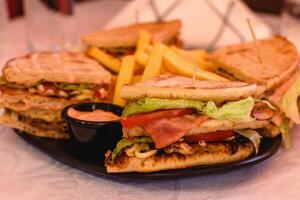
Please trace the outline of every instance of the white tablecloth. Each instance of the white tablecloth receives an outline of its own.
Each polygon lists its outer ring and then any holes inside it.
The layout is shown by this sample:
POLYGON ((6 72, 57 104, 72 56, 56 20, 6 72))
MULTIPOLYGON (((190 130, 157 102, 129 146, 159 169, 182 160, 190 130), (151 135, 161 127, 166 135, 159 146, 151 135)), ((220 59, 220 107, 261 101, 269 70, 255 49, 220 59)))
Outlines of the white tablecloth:
POLYGON ((123 200, 146 199, 153 200, 168 199, 172 200, 181 199, 225 200, 226 199, 246 200, 270 199, 275 200, 279 199, 297 200, 300 196, 300 140, 299 127, 294 130, 293 135, 293 146, 290 150, 280 149, 279 152, 268 160, 251 167, 234 171, 219 175, 214 175, 186 178, 173 180, 140 181, 134 180, 116 179, 108 179, 96 177, 69 167, 54 160, 25 142, 10 129, 1 127, 0 134, 0 200, 44 200, 52 199, 63 200, 67 199, 78 200, 97 200, 102 199, 123 200))
MULTIPOLYGON (((196 199, 215 200, 235 199, 239 200, 244 199, 300 199, 300 127, 294 129, 292 137, 292 148, 288 150, 280 149, 278 153, 268 160, 251 167, 234 171, 219 175, 213 175, 197 177, 185 178, 175 180, 147 181, 142 181, 118 179, 108 179, 96 177, 69 167, 54 160, 25 142, 16 135, 12 129, 0 126, 0 200, 44 200, 53 199, 62 200, 69 199, 73 200, 116 199, 121 200, 144 199, 155 200, 166 199, 196 199)), ((10 42, 5 52, 0 59, 1 65, 8 57, 20 55, 26 52, 25 33, 23 28, 24 24, 23 19, 19 19, 10 24, 10 42)))

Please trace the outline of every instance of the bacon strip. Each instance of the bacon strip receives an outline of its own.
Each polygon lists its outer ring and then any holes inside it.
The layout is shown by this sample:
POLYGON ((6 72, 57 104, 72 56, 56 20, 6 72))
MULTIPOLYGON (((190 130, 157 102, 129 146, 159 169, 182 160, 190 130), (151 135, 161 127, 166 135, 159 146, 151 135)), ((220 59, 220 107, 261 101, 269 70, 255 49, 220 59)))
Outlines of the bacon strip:
POLYGON ((161 119, 154 121, 153 122, 142 126, 152 139, 154 142, 156 148, 158 149, 163 148, 179 140, 187 134, 191 129, 195 128, 201 124, 209 119, 209 117, 205 116, 201 116, 184 115, 186 116, 172 118, 170 119, 161 119))
POLYGON ((253 109, 252 111, 252 115, 255 119, 260 120, 266 120, 271 119, 274 115, 274 111, 265 103, 260 102, 256 104, 255 104, 253 109))

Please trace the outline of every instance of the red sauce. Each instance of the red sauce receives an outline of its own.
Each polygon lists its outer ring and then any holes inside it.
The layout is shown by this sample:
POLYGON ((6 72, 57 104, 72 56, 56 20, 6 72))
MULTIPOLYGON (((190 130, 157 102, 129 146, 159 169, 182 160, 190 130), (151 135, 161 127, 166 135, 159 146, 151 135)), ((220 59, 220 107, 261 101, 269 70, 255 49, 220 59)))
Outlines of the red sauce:
POLYGON ((79 111, 73 108, 69 108, 71 109, 68 109, 68 115, 73 118, 81 120, 89 121, 93 121, 98 122, 119 120, 120 118, 119 116, 113 113, 108 111, 104 111, 99 109, 92 111, 79 111))

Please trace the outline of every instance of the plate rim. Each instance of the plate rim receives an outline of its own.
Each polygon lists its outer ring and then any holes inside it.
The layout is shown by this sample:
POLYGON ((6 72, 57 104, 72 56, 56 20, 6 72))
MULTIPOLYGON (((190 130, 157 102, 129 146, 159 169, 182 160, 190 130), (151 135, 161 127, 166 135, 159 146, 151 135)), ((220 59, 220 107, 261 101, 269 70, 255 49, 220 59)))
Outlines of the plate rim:
MULTIPOLYGON (((104 170, 95 171, 82 166, 80 163, 84 162, 69 155, 73 162, 69 162, 61 158, 62 156, 53 151, 49 151, 40 141, 46 139, 49 141, 55 139, 43 138, 34 136, 14 129, 14 132, 21 138, 29 144, 33 146, 48 156, 49 156, 55 160, 60 162, 71 167, 71 168, 80 170, 98 177, 109 178, 113 178, 114 181, 116 177, 117 178, 122 178, 138 180, 144 180, 171 179, 184 177, 199 176, 224 173, 236 170, 254 165, 266 160, 275 155, 281 145, 281 139, 280 135, 274 138, 269 138, 273 144, 271 146, 268 150, 257 155, 253 155, 243 160, 236 162, 216 165, 202 166, 198 166, 189 168, 170 170, 165 170, 156 172, 146 173, 131 172, 127 173, 107 173, 104 166, 102 167, 98 165, 99 169, 103 168, 104 170)), ((93 164, 85 162, 85 165, 94 166, 93 164)), ((69 141, 63 140, 65 142, 69 141)))

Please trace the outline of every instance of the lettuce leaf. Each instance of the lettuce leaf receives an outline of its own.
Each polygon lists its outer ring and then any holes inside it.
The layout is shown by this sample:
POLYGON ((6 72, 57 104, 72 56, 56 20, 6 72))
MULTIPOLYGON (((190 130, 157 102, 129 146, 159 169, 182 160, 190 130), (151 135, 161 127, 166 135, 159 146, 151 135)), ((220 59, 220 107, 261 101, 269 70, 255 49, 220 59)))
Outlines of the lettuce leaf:
POLYGON ((177 100, 167 99, 149 98, 146 98, 139 100, 136 102, 130 102, 127 106, 123 112, 123 117, 127 117, 134 114, 147 112, 151 112, 156 110, 165 109, 174 109, 187 108, 191 108, 195 109, 199 111, 202 111, 205 105, 205 103, 200 101, 192 100, 187 100, 181 99, 177 100))
POLYGON ((136 101, 138 102, 133 102, 129 103, 123 112, 123 117, 127 117, 134 114, 147 112, 151 112, 156 110, 165 109, 173 109, 188 108, 192 108, 196 110, 200 113, 208 116, 214 119, 224 119, 238 121, 249 121, 253 120, 251 117, 251 112, 254 105, 254 100, 251 96, 247 98, 242 100, 237 101, 229 102, 218 108, 213 101, 205 102, 194 100, 186 100, 182 99, 176 100, 169 99, 147 98, 136 101))
POLYGON ((298 98, 300 95, 300 77, 297 73, 295 82, 292 85, 283 96, 281 102, 281 107, 284 112, 286 115, 288 117, 294 122, 298 124, 300 123, 300 118, 298 104, 298 98))
POLYGON ((123 149, 131 146, 135 144, 136 143, 153 143, 152 139, 148 137, 138 137, 140 138, 135 138, 131 140, 130 140, 126 138, 121 139, 117 144, 116 147, 112 153, 111 157, 113 162, 114 162, 115 159, 119 152, 123 149))
POLYGON ((224 120, 243 121, 250 121, 254 119, 251 116, 251 112, 253 108, 254 104, 254 100, 252 97, 248 97, 248 98, 238 101, 233 102, 229 102, 225 104, 219 108, 213 103, 215 102, 209 101, 207 104, 204 108, 202 112, 203 114, 208 116, 214 119, 224 120))
POLYGON ((283 143, 286 149, 287 147, 287 149, 290 148, 291 144, 290 130, 289 125, 289 119, 285 118, 279 127, 279 129, 282 135, 283 143))
POLYGON ((241 135, 247 138, 253 143, 255 150, 256 154, 258 153, 259 149, 260 142, 262 137, 260 136, 261 135, 254 130, 252 129, 245 129, 243 130, 236 130, 236 132, 237 132, 241 135))

